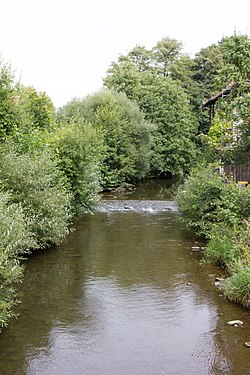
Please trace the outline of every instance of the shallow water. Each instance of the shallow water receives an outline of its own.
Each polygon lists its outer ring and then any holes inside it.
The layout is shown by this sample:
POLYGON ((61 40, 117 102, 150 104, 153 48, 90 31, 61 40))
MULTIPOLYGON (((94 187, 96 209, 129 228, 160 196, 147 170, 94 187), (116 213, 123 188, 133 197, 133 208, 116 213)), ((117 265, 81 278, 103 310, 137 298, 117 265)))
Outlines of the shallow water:
POLYGON ((173 202, 169 202, 169 188, 164 181, 147 183, 128 196, 129 201, 114 200, 103 203, 94 215, 88 215, 74 225, 74 230, 61 246, 33 254, 27 262, 25 280, 18 290, 22 303, 16 308, 20 315, 18 320, 12 320, 10 326, 0 336, 0 374, 7 375, 83 375, 97 375, 220 374, 241 375, 250 373, 250 349, 244 346, 244 341, 250 341, 250 321, 249 312, 223 299, 220 290, 214 286, 214 278, 223 274, 220 269, 200 264, 201 252, 193 251, 192 247, 203 246, 191 233, 185 230, 179 220, 179 215, 173 202), (226 322, 235 319, 243 320, 244 328, 229 327, 226 322), (152 202, 153 196, 158 202, 152 202))

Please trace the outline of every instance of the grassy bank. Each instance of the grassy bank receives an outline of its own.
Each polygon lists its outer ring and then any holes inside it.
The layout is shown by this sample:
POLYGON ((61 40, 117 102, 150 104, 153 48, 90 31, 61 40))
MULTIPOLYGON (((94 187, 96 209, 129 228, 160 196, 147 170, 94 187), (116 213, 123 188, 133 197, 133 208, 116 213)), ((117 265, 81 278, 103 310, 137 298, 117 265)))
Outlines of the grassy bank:
POLYGON ((233 182, 220 175, 212 166, 204 166, 195 169, 187 179, 179 190, 176 199, 178 203, 184 219, 188 227, 192 229, 199 235, 207 238, 207 246, 204 252, 204 259, 208 262, 217 264, 226 269, 228 276, 223 287, 225 295, 229 300, 237 302, 248 308, 250 307, 250 187, 243 189, 233 182))

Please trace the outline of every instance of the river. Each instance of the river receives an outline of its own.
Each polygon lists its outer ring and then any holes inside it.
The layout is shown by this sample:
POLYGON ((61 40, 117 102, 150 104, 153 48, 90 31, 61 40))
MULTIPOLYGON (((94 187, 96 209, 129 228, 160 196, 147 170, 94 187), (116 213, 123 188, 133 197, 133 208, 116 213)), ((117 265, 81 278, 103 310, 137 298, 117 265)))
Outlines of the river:
POLYGON ((242 375, 250 373, 250 349, 243 344, 250 339, 250 315, 248 311, 224 299, 220 290, 214 284, 215 277, 222 276, 222 271, 218 268, 201 263, 201 253, 195 250, 204 245, 181 224, 179 215, 171 198, 171 188, 166 180, 144 183, 133 193, 124 197, 104 203, 95 214, 89 214, 75 223, 73 230, 61 246, 34 253, 26 263, 25 279, 18 289, 17 293, 22 302, 16 309, 18 319, 12 319, 9 326, 0 336, 0 375, 161 375, 218 374, 242 375), (243 328, 227 326, 226 322, 237 318, 244 322, 243 328))

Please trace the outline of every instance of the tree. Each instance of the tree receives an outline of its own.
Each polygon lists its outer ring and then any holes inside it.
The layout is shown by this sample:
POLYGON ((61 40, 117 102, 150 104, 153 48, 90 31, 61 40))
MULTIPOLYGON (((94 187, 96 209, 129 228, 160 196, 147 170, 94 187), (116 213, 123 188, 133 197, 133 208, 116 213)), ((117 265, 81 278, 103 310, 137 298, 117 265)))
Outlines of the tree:
POLYGON ((197 125, 190 106, 189 99, 181 85, 170 77, 159 75, 153 70, 140 71, 129 59, 118 64, 114 64, 108 72, 108 76, 105 78, 104 83, 107 87, 113 88, 119 92, 125 92, 128 97, 137 102, 140 108, 145 113, 147 121, 148 120, 158 126, 154 136, 154 151, 151 160, 151 171, 152 175, 171 174, 176 175, 186 173, 195 156, 195 146, 193 140, 196 131, 197 125))
MULTIPOLYGON (((218 73, 218 83, 223 87, 232 82, 239 82, 242 84, 248 82, 250 78, 250 40, 249 36, 239 34, 235 32, 231 37, 226 37, 221 40, 219 44, 219 47, 222 55, 223 61, 220 71, 218 73)), ((243 84, 243 89, 246 87, 243 84)))
POLYGON ((144 120, 144 116, 140 111, 138 106, 127 98, 124 94, 114 92, 109 90, 105 90, 88 97, 82 100, 75 100, 71 102, 62 109, 60 115, 60 122, 70 122, 74 117, 77 124, 86 121, 91 124, 96 130, 102 134, 104 138, 105 150, 101 167, 102 175, 102 184, 104 187, 109 186, 116 186, 126 182, 133 182, 146 176, 149 168, 149 162, 151 155, 151 135, 153 128, 151 124, 144 120))
POLYGON ((165 174, 180 175, 187 172, 195 157, 195 151, 194 136, 196 132, 196 122, 190 107, 188 97, 178 84, 172 80, 160 77, 146 76, 137 89, 135 93, 140 107, 146 114, 146 118, 157 125, 157 130, 155 134, 154 151, 152 159, 151 168, 153 175, 163 175, 165 174))
POLYGON ((157 43, 152 49, 152 57, 157 74, 166 77, 172 74, 172 67, 179 59, 181 57, 182 43, 177 40, 166 37, 157 43))
POLYGON ((14 86, 14 75, 11 69, 10 65, 3 62, 0 56, 0 141, 5 140, 6 136, 12 133, 15 127, 16 122, 15 101, 16 100, 14 86))
POLYGON ((233 146, 231 162, 239 163, 242 162, 248 158, 250 154, 250 39, 247 35, 243 35, 235 33, 230 37, 223 38, 219 44, 220 51, 222 56, 222 63, 217 76, 217 82, 223 90, 230 83, 234 82, 238 84, 231 90, 231 94, 219 102, 217 106, 224 114, 224 118, 231 123, 232 132, 234 141, 233 146))
POLYGON ((19 97, 19 100, 17 104, 18 118, 18 124, 19 132, 29 132, 34 129, 50 130, 55 126, 56 112, 54 106, 51 100, 45 92, 38 92, 35 88, 31 87, 26 87, 20 84, 16 87, 16 91, 19 97))
POLYGON ((7 142, 0 147, 0 170, 2 190, 6 192, 11 191, 11 202, 22 205, 25 214, 29 229, 33 236, 34 240, 33 248, 41 248, 54 243, 58 245, 68 233, 68 228, 71 218, 71 195, 67 188, 65 178, 57 167, 56 163, 52 158, 48 150, 41 150, 30 153, 19 153, 18 144, 12 144, 7 142))
POLYGON ((199 123, 199 133, 208 133, 210 125, 208 112, 202 108, 202 106, 206 100, 207 100, 217 92, 215 91, 220 91, 222 87, 218 87, 217 78, 219 69, 221 68, 222 62, 222 54, 218 45, 214 44, 200 50, 195 56, 192 67, 193 75, 192 77, 196 84, 197 93, 195 97, 196 101, 195 107, 199 123))
POLYGON ((218 85, 217 80, 218 72, 222 65, 223 59, 221 51, 217 43, 202 49, 195 55, 193 69, 192 67, 193 73, 193 79, 198 83, 199 87, 200 94, 202 102, 203 102, 213 95, 214 95, 215 91, 222 89, 218 85))
POLYGON ((91 211, 97 202, 97 194, 100 189, 100 168, 103 151, 103 137, 101 132, 93 128, 93 126, 77 116, 77 111, 74 116, 74 109, 78 109, 78 102, 73 101, 63 108, 60 117, 60 126, 51 134, 47 140, 50 147, 56 155, 57 165, 66 177, 73 196, 72 203, 74 213, 79 216, 85 212, 91 211))
MULTIPOLYGON (((129 58, 131 58, 132 63, 140 70, 138 71, 143 71, 147 70, 152 69, 152 51, 148 50, 143 46, 140 46, 138 45, 130 51, 127 56, 129 58)), ((121 62, 123 60, 121 59, 126 59, 126 57, 124 57, 118 60, 121 62)))

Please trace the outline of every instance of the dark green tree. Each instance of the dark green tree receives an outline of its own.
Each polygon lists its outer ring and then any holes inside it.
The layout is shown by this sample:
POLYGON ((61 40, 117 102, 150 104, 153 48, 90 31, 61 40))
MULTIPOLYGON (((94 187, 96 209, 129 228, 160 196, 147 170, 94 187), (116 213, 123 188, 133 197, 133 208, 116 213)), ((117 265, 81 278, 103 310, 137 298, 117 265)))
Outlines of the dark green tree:
POLYGON ((102 186, 117 186, 123 183, 132 182, 145 177, 149 169, 149 162, 151 155, 151 136, 153 129, 152 125, 146 121, 138 106, 127 98, 124 94, 106 90, 80 100, 75 100, 71 102, 62 109, 59 117, 61 122, 67 123, 74 118, 77 124, 86 121, 89 123, 102 134, 104 138, 105 150, 101 167, 102 173, 102 186))
POLYGON ((232 90, 230 94, 217 102, 217 108, 222 112, 225 119, 231 123, 231 130, 233 138, 233 142, 231 144, 231 162, 238 163, 244 162, 250 155, 250 40, 249 36, 239 34, 235 32, 232 36, 224 38, 220 41, 219 46, 222 57, 222 63, 216 78, 217 84, 223 89, 232 83, 238 83, 232 90))
POLYGON ((14 74, 12 70, 10 65, 3 62, 0 55, 0 141, 5 140, 6 136, 10 134, 14 131, 16 124, 16 115, 15 106, 18 98, 15 94, 14 74))
POLYGON ((151 69, 142 71, 135 65, 131 59, 128 59, 112 65, 104 82, 107 87, 113 88, 119 92, 124 92, 131 99, 137 102, 140 108, 145 113, 147 121, 148 120, 158 126, 154 136, 155 140, 154 145, 154 152, 151 161, 151 173, 154 175, 171 174, 176 175, 185 173, 194 159, 195 155, 195 149, 194 138, 197 128, 197 124, 190 105, 190 100, 181 84, 170 77, 166 77, 163 75, 158 75, 156 71, 151 69))

